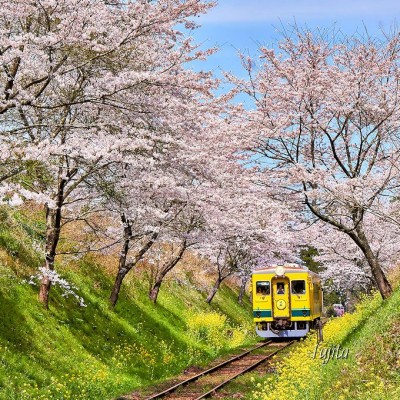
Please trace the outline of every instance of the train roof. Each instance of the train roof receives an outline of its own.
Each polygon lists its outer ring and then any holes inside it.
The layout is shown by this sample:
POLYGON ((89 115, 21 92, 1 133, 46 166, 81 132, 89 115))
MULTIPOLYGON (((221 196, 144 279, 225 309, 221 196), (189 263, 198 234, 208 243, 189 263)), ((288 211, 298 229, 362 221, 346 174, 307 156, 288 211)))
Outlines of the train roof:
POLYGON ((286 274, 287 273, 307 273, 311 275, 318 276, 317 274, 307 268, 307 267, 292 263, 284 263, 286 264, 272 265, 258 268, 253 271, 253 274, 262 274, 275 273, 276 269, 279 267, 283 267, 286 274))

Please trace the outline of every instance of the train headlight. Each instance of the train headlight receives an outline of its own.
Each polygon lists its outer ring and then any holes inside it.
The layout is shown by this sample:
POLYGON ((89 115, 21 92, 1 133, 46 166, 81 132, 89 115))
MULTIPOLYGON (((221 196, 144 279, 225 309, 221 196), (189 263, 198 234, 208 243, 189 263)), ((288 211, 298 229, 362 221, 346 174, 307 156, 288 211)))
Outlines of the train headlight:
POLYGON ((285 268, 282 266, 278 266, 275 271, 276 275, 279 276, 284 276, 285 274, 285 268))

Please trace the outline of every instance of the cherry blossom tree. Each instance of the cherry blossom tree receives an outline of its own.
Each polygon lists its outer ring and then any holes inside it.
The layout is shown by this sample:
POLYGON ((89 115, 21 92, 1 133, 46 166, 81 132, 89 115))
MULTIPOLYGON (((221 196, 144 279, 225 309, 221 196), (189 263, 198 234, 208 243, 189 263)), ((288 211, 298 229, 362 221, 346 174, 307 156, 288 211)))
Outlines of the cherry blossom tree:
MULTIPOLYGON (((110 297, 110 303, 112 307, 116 305, 124 278, 142 259, 155 243, 166 238, 171 225, 175 223, 186 206, 186 188, 179 183, 181 177, 176 170, 163 169, 160 165, 145 165, 140 168, 123 167, 123 176, 112 182, 113 186, 112 194, 107 200, 106 206, 111 214, 120 218, 122 223, 123 237, 118 241, 118 231, 113 240, 121 242, 122 247, 120 252, 118 269, 110 297), (117 195, 114 191, 117 187, 117 195)), ((183 239, 183 253, 188 245, 183 239)), ((112 173, 112 180, 117 176, 117 172, 112 173)), ((176 265, 183 254, 172 264, 176 265)), ((103 186, 96 183, 95 187, 103 186)))
MULTIPOLYGON (((372 287, 376 287, 376 283, 368 264, 360 248, 343 232, 339 232, 330 226, 319 222, 306 230, 308 242, 313 244, 318 250, 318 254, 315 258, 322 266, 320 274, 325 282, 330 282, 336 290, 349 291, 360 290, 365 291, 372 287)), ((399 229, 397 225, 392 224, 369 213, 364 222, 367 227, 368 239, 385 273, 389 272, 392 268, 396 266, 400 255, 400 248, 397 238, 399 234, 399 229)))
MULTIPOLYGON (((152 263, 155 273, 151 282, 150 299, 155 302, 161 285, 165 277, 181 259, 188 248, 207 241, 206 224, 207 218, 213 219, 211 203, 215 200, 217 205, 219 201, 213 194, 217 188, 222 195, 221 183, 228 177, 221 171, 226 171, 229 155, 229 146, 225 146, 225 135, 220 122, 218 128, 214 124, 218 123, 219 104, 213 101, 212 112, 206 110, 196 120, 184 114, 183 132, 176 127, 174 131, 175 137, 182 137, 181 143, 176 141, 167 153, 158 153, 154 159, 147 158, 147 164, 140 168, 127 166, 119 171, 113 171, 110 176, 113 183, 112 196, 108 199, 109 205, 114 213, 121 215, 124 221, 124 238, 117 275, 110 299, 111 305, 115 307, 124 277, 145 257, 148 262, 152 263), (160 250, 172 247, 169 255, 160 256, 160 250), (152 248, 157 241, 157 247, 152 248), (127 257, 129 251, 132 256, 127 257)), ((230 162, 236 165, 236 160, 232 158, 230 162)), ((93 187, 105 186, 97 183, 93 187)), ((231 182, 235 176, 230 175, 231 182)), ((235 173, 241 169, 236 168, 235 173)))
MULTIPOLYGON (((224 105, 224 101, 209 95, 209 90, 214 84, 211 78, 206 86, 199 85, 175 86, 173 95, 168 100, 168 109, 173 119, 165 113, 162 124, 158 121, 154 128, 158 133, 151 147, 152 152, 144 151, 140 163, 123 164, 110 168, 110 173, 101 177, 102 183, 96 182, 93 187, 102 188, 108 203, 107 207, 115 215, 119 215, 123 223, 124 235, 118 271, 110 299, 111 306, 115 306, 124 278, 142 259, 155 243, 168 241, 178 246, 177 255, 161 264, 152 291, 152 300, 156 301, 159 289, 164 278, 180 260, 188 247, 193 245, 194 238, 201 229, 202 223, 202 208, 207 196, 199 197, 198 188, 204 186, 203 182, 214 182, 219 174, 219 166, 225 162, 225 153, 230 150, 221 151, 221 147, 225 148, 226 139, 225 132, 215 126, 220 125, 218 117, 224 105)), ((200 78, 205 84, 204 75, 200 74, 200 78)))
POLYGON ((212 266, 210 270, 216 272, 217 277, 206 301, 210 303, 219 289, 222 282, 230 276, 260 265, 267 265, 272 263, 296 260, 296 233, 293 229, 292 220, 292 213, 289 207, 283 208, 270 194, 266 194, 265 188, 253 180, 253 171, 243 168, 232 155, 231 160, 225 160, 224 165, 220 165, 219 179, 210 191, 206 189, 207 185, 203 188, 206 200, 204 207, 204 213, 206 224, 205 239, 197 247, 200 252, 209 258, 212 266))
POLYGON ((210 304, 224 280, 233 274, 238 272, 240 267, 251 263, 252 259, 251 254, 243 243, 237 242, 233 238, 229 242, 227 241, 224 247, 220 247, 217 254, 215 263, 217 272, 217 278, 206 300, 206 302, 210 304))
POLYGON ((260 48, 261 65, 257 67, 254 60, 242 56, 243 64, 249 75, 248 81, 231 77, 231 81, 235 83, 237 92, 247 93, 253 102, 253 109, 245 113, 246 117, 237 136, 246 134, 241 146, 243 153, 253 166, 258 165, 257 176, 268 185, 273 182, 286 199, 304 205, 309 219, 315 218, 345 234, 354 242, 365 258, 375 282, 383 298, 387 298, 392 292, 376 250, 371 241, 375 227, 365 222, 370 213, 377 213, 385 198, 398 196, 400 144, 399 139, 399 82, 400 72, 399 65, 400 37, 398 33, 379 39, 358 36, 346 37, 334 32, 311 32, 295 27, 292 35, 286 35, 279 44, 278 49, 260 48))
MULTIPOLYGON (((0 148, 12 157, 10 163, 22 160, 20 166, 33 161, 39 165, 43 173, 40 180, 32 182, 17 181, 24 189, 23 194, 44 203, 46 210, 45 271, 53 271, 62 224, 64 210, 72 205, 76 208, 85 205, 90 194, 88 181, 94 176, 103 174, 111 164, 120 163, 139 164, 142 156, 164 151, 173 141, 173 136, 167 134, 165 127, 181 123, 173 117, 197 108, 192 103, 196 93, 206 93, 212 85, 208 74, 184 70, 184 64, 192 60, 204 58, 208 53, 197 51, 190 38, 181 34, 176 27, 180 25, 190 29, 195 27, 190 18, 205 11, 214 4, 196 0, 128 1, 107 2, 99 0, 57 0, 31 1, 23 0, 16 2, 1 1, 3 17, 0 23, 0 60, 2 67, 0 82, 3 92, 0 102, 0 123, 2 127, 0 148), (162 138, 158 137, 162 125, 162 138)), ((47 308, 52 274, 43 273, 39 298, 47 308)))
POLYGON ((238 296, 238 300, 239 304, 242 304, 244 295, 245 295, 246 289, 251 277, 253 271, 255 267, 254 263, 248 262, 239 267, 237 274, 240 280, 240 287, 238 296))
POLYGON ((149 295, 150 300, 156 303, 161 285, 165 278, 182 259, 186 251, 191 247, 196 244, 199 239, 199 233, 203 231, 204 220, 200 212, 193 207, 187 204, 166 229, 166 234, 165 236, 168 241, 167 245, 158 250, 158 259, 154 261, 155 257, 153 256, 150 258, 155 266, 153 273, 149 295), (161 249, 162 255, 159 254, 161 249))

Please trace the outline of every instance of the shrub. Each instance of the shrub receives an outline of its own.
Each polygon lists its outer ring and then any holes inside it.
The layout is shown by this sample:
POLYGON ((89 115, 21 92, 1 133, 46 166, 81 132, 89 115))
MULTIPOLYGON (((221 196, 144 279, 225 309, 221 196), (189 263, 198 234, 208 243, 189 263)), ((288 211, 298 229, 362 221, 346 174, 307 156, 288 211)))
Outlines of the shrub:
POLYGON ((188 331, 191 338, 207 347, 214 355, 222 349, 228 349, 235 348, 245 343, 251 335, 248 327, 242 326, 233 326, 226 316, 216 312, 207 312, 203 313, 200 313, 191 317, 188 324, 188 331))

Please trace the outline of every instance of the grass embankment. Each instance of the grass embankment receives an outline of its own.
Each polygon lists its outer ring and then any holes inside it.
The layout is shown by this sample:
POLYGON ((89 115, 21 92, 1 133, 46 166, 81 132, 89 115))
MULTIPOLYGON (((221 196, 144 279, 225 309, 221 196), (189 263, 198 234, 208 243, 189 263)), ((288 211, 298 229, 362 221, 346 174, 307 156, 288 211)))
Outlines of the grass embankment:
POLYGON ((324 328, 324 342, 317 347, 315 335, 309 337, 295 347, 289 356, 278 365, 276 372, 266 379, 253 378, 255 388, 250 398, 261 400, 287 399, 356 400, 391 400, 400 398, 400 291, 398 288, 391 298, 383 301, 378 294, 363 300, 358 306, 355 313, 331 320, 324 328))
MULTIPOLYGON (((64 297, 64 291, 57 287, 52 288, 49 312, 37 302, 37 287, 27 282, 42 261, 36 249, 42 246, 44 225, 41 214, 33 212, 28 216, 20 211, 12 211, 1 208, 0 216, 0 399, 97 399, 111 398, 175 375, 190 365, 202 365, 218 355, 225 353, 238 346, 255 340, 252 334, 250 307, 246 302, 244 307, 237 304, 235 291, 225 286, 217 295, 211 307, 205 303, 206 292, 198 288, 190 275, 182 273, 179 280, 171 279, 163 285, 157 305, 152 304, 147 297, 148 288, 144 276, 138 272, 127 277, 116 310, 110 311, 107 301, 113 281, 112 268, 108 267, 100 256, 85 257, 75 261, 64 259, 59 262, 58 269, 62 276, 77 287, 77 292, 85 301, 87 307, 81 307, 73 296, 64 297)), ((117 265, 116 259, 111 259, 113 265, 117 265)))

